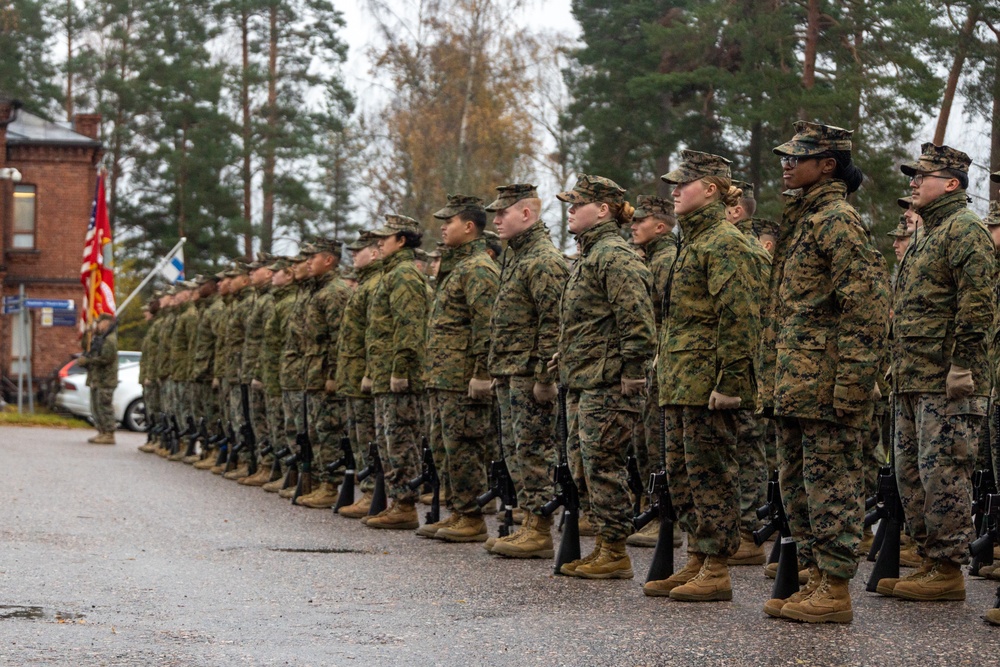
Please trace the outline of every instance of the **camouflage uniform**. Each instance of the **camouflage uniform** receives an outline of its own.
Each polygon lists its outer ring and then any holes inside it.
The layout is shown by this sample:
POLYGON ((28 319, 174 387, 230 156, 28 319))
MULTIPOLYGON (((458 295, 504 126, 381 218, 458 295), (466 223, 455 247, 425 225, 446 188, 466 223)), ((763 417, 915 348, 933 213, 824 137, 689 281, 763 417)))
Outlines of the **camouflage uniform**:
POLYGON ((116 422, 113 410, 113 395, 118 383, 118 358, 117 331, 112 331, 104 337, 99 350, 92 350, 80 357, 77 364, 88 370, 86 384, 91 390, 90 404, 92 418, 98 431, 102 434, 114 434, 116 422))
MULTIPOLYGON (((994 319, 995 260, 992 240, 978 217, 967 208, 965 190, 945 194, 919 208, 923 221, 900 265, 895 294, 890 336, 893 355, 893 378, 895 389, 895 449, 896 473, 908 529, 923 557, 957 563, 968 561, 967 546, 974 536, 971 518, 971 477, 978 434, 984 423, 991 385, 989 336, 994 319), (970 370, 972 384, 967 395, 950 398, 946 394, 948 374, 957 368, 970 370)), ((925 143, 919 161, 902 165, 905 174, 927 173, 947 168, 968 171, 969 156, 952 148, 925 143)))
MULTIPOLYGON (((282 403, 285 427, 285 439, 291 449, 297 453, 296 434, 304 430, 302 405, 305 398, 305 384, 306 364, 305 351, 306 339, 304 330, 309 301, 313 291, 313 279, 307 278, 299 282, 294 299, 289 309, 287 320, 283 323, 285 335, 279 371, 279 380, 282 392, 282 403)), ((315 425, 310 423, 308 433, 312 443, 315 433, 315 425)))
MULTIPOLYGON (((294 443, 294 433, 290 438, 286 427, 285 416, 282 401, 282 387, 280 379, 280 370, 289 317, 297 294, 297 287, 292 283, 271 291, 271 305, 265 314, 264 328, 265 332, 262 344, 261 377, 266 397, 269 426, 274 450, 278 451, 284 447, 291 448, 294 443)), ((287 268, 286 261, 273 265, 273 267, 287 268)))
MULTIPOLYGON (((887 280, 884 263, 855 211, 846 201, 847 184, 837 179, 820 182, 803 195, 788 199, 773 262, 761 353, 759 386, 763 403, 772 407, 777 424, 781 490, 793 535, 798 544, 800 560, 842 580, 852 578, 857 568, 856 550, 861 539, 863 506, 861 473, 862 441, 872 416, 872 395, 884 344, 887 280)), ((799 121, 792 141, 773 150, 780 155, 812 155, 829 150, 850 150, 850 131, 799 121)))
MULTIPOLYGON (((197 329, 198 312, 194 302, 188 301, 181 306, 172 332, 170 358, 176 414, 179 424, 183 429, 189 417, 193 417, 189 378, 194 345, 197 329)), ((193 284, 185 283, 185 287, 192 288, 193 284)))
MULTIPOLYGON (((577 235, 582 254, 573 268, 563 293, 560 307, 559 364, 560 381, 568 390, 579 392, 578 412, 580 447, 598 535, 607 543, 620 543, 632 532, 630 499, 625 468, 627 453, 636 424, 640 418, 644 397, 641 393, 624 396, 621 384, 623 379, 644 379, 654 351, 655 328, 649 294, 651 275, 638 256, 619 235, 616 221, 608 220, 597 224, 577 235)), ((607 179, 582 175, 574 189, 557 195, 561 200, 576 204, 598 201, 621 205, 625 191, 607 179)))
POLYGON ((216 342, 216 320, 225 312, 225 305, 221 296, 216 295, 208 299, 200 299, 197 303, 201 312, 198 323, 191 370, 191 380, 193 384, 193 399, 209 429, 214 428, 216 422, 219 418, 218 403, 215 393, 211 386, 213 378, 216 342))
MULTIPOLYGON (((735 553, 739 545, 739 492, 736 431, 737 409, 708 409, 712 392, 741 400, 741 405, 749 405, 755 398, 753 359, 759 340, 759 270, 748 240, 726 220, 722 201, 716 201, 678 218, 683 239, 666 296, 658 351, 659 401, 664 408, 667 463, 672 499, 682 528, 689 534, 689 550, 702 554, 728 556, 735 553)), ((681 167, 661 177, 667 183, 686 183, 710 176, 730 178, 729 161, 718 156, 685 150, 681 167)))
MULTIPOLYGON (((255 290, 247 284, 236 296, 232 303, 225 334, 225 345, 227 357, 225 376, 228 398, 228 416, 234 432, 239 433, 244 423, 244 418, 240 385, 250 381, 243 376, 245 371, 243 351, 246 335, 248 318, 256 299, 255 290)), ((240 462, 245 463, 251 453, 243 450, 240 454, 240 462)))
POLYGON ((155 374, 152 370, 156 357, 156 353, 160 328, 163 320, 156 314, 150 322, 140 348, 142 355, 140 361, 139 382, 143 389, 143 395, 148 427, 152 427, 153 423, 162 409, 160 398, 160 385, 154 378, 155 374))
MULTIPOLYGON (((565 261, 552 242, 545 224, 539 221, 509 241, 503 257, 496 300, 492 312, 488 366, 490 374, 497 379, 496 390, 508 467, 518 493, 518 506, 539 515, 541 506, 552 497, 551 469, 555 462, 555 412, 553 404, 538 404, 533 393, 534 383, 551 384, 557 380, 547 369, 547 362, 557 350, 559 301, 568 273, 565 261)), ((522 199, 538 197, 534 185, 514 184, 498 188, 498 198, 486 208, 495 211, 510 207, 522 199)))
MULTIPOLYGON (((387 493, 395 502, 407 505, 414 503, 417 495, 407 487, 407 482, 416 476, 421 415, 420 399, 426 340, 427 290, 426 280, 414 264, 412 248, 401 248, 382 261, 382 272, 369 304, 368 325, 365 335, 367 375, 371 380, 376 412, 376 437, 384 467, 387 493), (409 384, 407 391, 393 393, 390 389, 390 378, 406 379, 409 384)), ((420 231, 419 223, 403 216, 388 215, 386 227, 374 233, 380 236, 389 236, 401 231, 420 231)))
MULTIPOLYGON (((470 379, 489 380, 487 361, 490 343, 490 319, 497 292, 499 271, 485 250, 485 241, 480 238, 451 249, 449 270, 445 273, 443 263, 428 325, 424 382, 429 394, 432 429, 439 429, 446 454, 447 486, 448 499, 455 512, 463 514, 481 514, 475 498, 487 488, 486 466, 487 448, 494 435, 492 397, 482 399, 469 396, 470 379)), ((437 219, 448 219, 470 209, 482 210, 482 199, 449 196, 449 206, 433 214, 437 219)))
POLYGON ((213 390, 213 396, 217 402, 219 418, 223 424, 228 423, 229 419, 228 383, 225 378, 229 352, 226 348, 226 334, 228 327, 228 322, 231 315, 234 299, 233 294, 227 294, 219 299, 220 305, 211 323, 214 337, 214 353, 212 363, 213 385, 215 380, 219 379, 219 386, 213 390))
POLYGON ((151 370, 160 386, 162 410, 166 415, 176 415, 176 406, 173 393, 173 382, 171 378, 171 365, 170 361, 172 332, 177 319, 177 309, 171 305, 161 309, 162 325, 158 331, 159 337, 155 361, 151 366, 151 370))
MULTIPOLYGON (((998 409, 994 400, 988 420, 988 426, 983 430, 988 438, 990 451, 988 453, 994 475, 994 480, 1000 480, 1000 433, 997 429, 996 411, 998 409)), ((1000 346, 1000 306, 995 311, 994 325, 991 334, 991 367, 993 375, 993 387, 1000 393, 1000 346)), ((992 228, 1000 224, 1000 201, 995 200, 990 202, 989 214, 984 221, 988 228, 992 228)), ((995 255, 995 264, 997 268, 997 280, 995 284, 995 303, 1000 303, 1000 257, 995 255)), ((991 181, 1000 183, 1000 172, 994 172, 991 176, 991 181)))
MULTIPOLYGON (((248 389, 249 409, 251 424, 257 446, 255 451, 261 465, 270 465, 271 457, 260 457, 260 452, 266 443, 274 442, 275 435, 270 430, 265 387, 255 388, 251 385, 254 380, 262 383, 265 324, 274 307, 274 302, 269 283, 257 288, 247 287, 255 293, 252 299, 245 325, 245 334, 242 355, 242 383, 250 385, 248 389)), ((260 267, 265 265, 263 259, 260 267)), ((266 264, 270 264, 269 257, 266 264)))

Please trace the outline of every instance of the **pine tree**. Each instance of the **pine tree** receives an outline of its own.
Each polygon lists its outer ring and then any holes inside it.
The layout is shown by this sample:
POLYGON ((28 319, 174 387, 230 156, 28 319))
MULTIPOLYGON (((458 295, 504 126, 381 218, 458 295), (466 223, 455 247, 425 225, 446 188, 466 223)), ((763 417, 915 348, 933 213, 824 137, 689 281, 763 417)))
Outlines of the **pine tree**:
POLYGON ((42 0, 1 0, 0 5, 0 64, 0 90, 8 97, 21 100, 29 109, 44 116, 54 115, 60 100, 59 86, 55 82, 56 68, 50 57, 49 43, 53 36, 47 19, 46 8, 47 3, 42 0))

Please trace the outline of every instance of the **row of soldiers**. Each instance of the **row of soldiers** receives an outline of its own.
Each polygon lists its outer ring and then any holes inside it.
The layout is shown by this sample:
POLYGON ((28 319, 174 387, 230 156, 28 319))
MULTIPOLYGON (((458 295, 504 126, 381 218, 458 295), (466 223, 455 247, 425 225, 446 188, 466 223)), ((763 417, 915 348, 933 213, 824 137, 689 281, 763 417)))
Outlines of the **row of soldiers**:
MULTIPOLYGON (((665 470, 680 527, 687 536, 688 563, 668 577, 645 582, 644 594, 686 601, 731 600, 730 565, 763 564, 764 552, 751 538, 768 470, 776 467, 791 532, 799 547, 801 591, 764 604, 771 616, 809 622, 851 622, 849 582, 857 570, 866 491, 872 491, 879 459, 893 458, 916 572, 879 585, 879 592, 906 600, 964 600, 963 564, 972 534, 970 480, 991 388, 996 276, 993 245, 985 226, 966 206, 969 157, 955 149, 925 144, 919 160, 903 165, 913 192, 898 238, 909 238, 892 295, 885 262, 849 199, 864 177, 851 158, 851 131, 800 121, 792 140, 774 149, 782 163, 786 206, 780 225, 755 219, 753 187, 732 179, 729 159, 685 150, 679 167, 661 178, 673 187, 671 199, 639 195, 633 208, 621 187, 605 177, 581 175, 573 189, 559 194, 580 253, 571 263, 556 249, 540 216, 542 202, 532 184, 503 185, 490 205, 473 196, 453 195, 438 213, 443 249, 434 281, 417 264, 423 226, 400 214, 348 245, 354 272, 349 281, 339 272, 340 242, 319 238, 291 258, 267 258, 185 284, 149 304, 142 373, 148 412, 251 427, 263 448, 226 477, 292 497, 302 455, 298 435, 307 434, 319 483, 313 492, 294 499, 304 507, 329 508, 337 502, 339 442, 345 434, 355 461, 379 460, 390 505, 373 509, 372 479, 361 480, 361 499, 336 511, 373 529, 415 530, 418 536, 452 542, 482 542, 489 553, 510 558, 553 558, 550 468, 563 453, 579 489, 583 528, 596 534, 594 552, 559 567, 562 574, 589 579, 634 577, 626 544, 655 545, 656 524, 634 535, 627 457, 634 456, 640 479, 665 470), (505 457, 523 522, 514 533, 490 538, 477 497, 487 486, 486 463, 505 457), (420 526, 415 485, 424 439, 441 480, 450 516, 420 526), (506 247, 496 260, 487 253, 487 213, 506 247), (283 448, 292 453, 284 470, 272 459, 283 448), (567 441, 557 443, 556 422, 565 417, 567 441)), ((173 457, 224 474, 206 438, 201 455, 173 457)))

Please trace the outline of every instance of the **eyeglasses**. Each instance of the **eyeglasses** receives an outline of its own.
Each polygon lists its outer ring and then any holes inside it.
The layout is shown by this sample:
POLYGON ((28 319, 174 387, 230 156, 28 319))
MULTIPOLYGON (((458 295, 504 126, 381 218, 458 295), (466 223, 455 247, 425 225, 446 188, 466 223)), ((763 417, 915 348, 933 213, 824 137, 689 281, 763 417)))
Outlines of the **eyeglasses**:
POLYGON ((910 180, 911 183, 918 187, 921 185, 925 178, 935 178, 939 179, 950 180, 955 177, 944 175, 926 174, 917 172, 913 175, 910 180))
POLYGON ((799 157, 795 156, 782 156, 780 159, 780 163, 783 168, 794 168, 798 165, 799 161, 799 157))

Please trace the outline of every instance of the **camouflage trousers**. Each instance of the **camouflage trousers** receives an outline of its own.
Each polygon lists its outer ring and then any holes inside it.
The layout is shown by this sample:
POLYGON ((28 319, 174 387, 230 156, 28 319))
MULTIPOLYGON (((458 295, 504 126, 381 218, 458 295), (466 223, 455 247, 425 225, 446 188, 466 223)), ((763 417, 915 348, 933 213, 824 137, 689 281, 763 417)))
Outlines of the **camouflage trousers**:
POLYGON ((440 390, 428 390, 431 432, 436 432, 445 449, 445 468, 438 468, 439 476, 443 469, 449 474, 442 481, 442 489, 447 491, 449 506, 456 512, 464 514, 481 514, 476 498, 488 488, 486 468, 488 445, 495 433, 492 417, 492 401, 486 402, 470 398, 463 392, 440 390))
MULTIPOLYGON (((355 459, 355 470, 362 470, 367 464, 369 444, 375 442, 375 415, 374 400, 370 398, 359 398, 351 397, 346 400, 346 411, 348 422, 348 434, 350 438, 355 459)), ((360 483, 360 489, 365 492, 374 491, 374 480, 369 476, 360 483)))
MULTIPOLYGON (((231 418, 231 422, 233 431, 239 440, 244 421, 242 407, 241 385, 237 383, 231 383, 229 391, 229 408, 228 412, 231 418)), ((245 464, 249 462, 251 453, 247 450, 243 450, 238 453, 239 464, 245 464)))
POLYGON ((165 379, 160 382, 161 390, 161 398, 162 412, 168 416, 177 415, 177 409, 174 389, 176 384, 170 379, 165 379))
POLYGON ((916 543, 920 554, 933 559, 946 559, 960 564, 968 561, 968 546, 974 535, 971 513, 971 478, 976 458, 976 448, 986 412, 987 400, 984 396, 949 401, 944 394, 918 393, 904 393, 895 396, 895 461, 897 481, 906 519, 907 531, 916 543))
POLYGON ((452 503, 447 491, 450 486, 447 462, 447 451, 442 436, 439 419, 436 426, 430 394, 434 390, 428 390, 423 393, 420 400, 421 416, 420 423, 422 430, 421 438, 418 442, 418 451, 422 457, 422 447, 425 442, 430 447, 440 482, 441 496, 446 499, 445 504, 448 508, 452 508, 452 503))
POLYGON ((640 395, 629 397, 622 396, 620 388, 616 386, 580 391, 577 411, 580 448, 590 500, 592 514, 596 522, 597 533, 607 542, 616 542, 626 539, 633 531, 631 519, 632 509, 626 469, 626 460, 636 425, 640 418, 644 397, 640 395))
POLYGON ((889 462, 887 453, 891 447, 891 432, 889 416, 876 411, 872 419, 871 428, 863 442, 862 466, 863 478, 863 491, 865 499, 876 494, 877 488, 878 473, 881 467, 889 462))
POLYGON ((567 461, 578 490, 580 509, 580 516, 591 517, 591 501, 585 473, 585 468, 581 451, 579 432, 579 409, 580 391, 568 391, 566 396, 567 452, 567 461))
POLYGON ((272 466, 274 459, 274 452, 278 452, 285 446, 284 433, 284 413, 280 394, 265 394, 265 406, 268 424, 269 444, 271 448, 271 452, 261 456, 261 461, 263 465, 272 466))
POLYGON ((555 431, 556 409, 554 404, 540 404, 536 402, 533 393, 534 379, 530 377, 509 376, 497 378, 496 395, 499 405, 505 458, 516 489, 519 507, 535 514, 540 514, 542 506, 553 497, 552 468, 557 462, 555 431))
POLYGON ((343 419, 343 400, 323 391, 312 391, 307 394, 310 425, 310 436, 313 452, 313 462, 312 466, 314 477, 322 482, 333 482, 340 479, 342 473, 338 471, 332 475, 326 471, 326 465, 340 458, 340 440, 346 434, 343 419))
POLYGON ((861 540, 863 522, 862 473, 863 439, 868 435, 864 431, 830 422, 782 416, 776 420, 777 442, 781 491, 792 534, 797 543, 800 562, 814 564, 821 570, 841 578, 853 578, 857 568, 856 550, 861 540))
MULTIPOLYGON (((206 430, 209 434, 215 433, 218 419, 217 402, 215 396, 215 392, 211 387, 210 382, 192 382, 190 385, 192 403, 195 409, 195 419, 197 425, 203 418, 206 430)), ((202 447, 206 447, 206 443, 202 442, 202 447)))
POLYGON ((740 530, 748 534, 759 527, 760 522, 756 515, 756 509, 764 505, 768 475, 765 446, 766 419, 755 415, 753 409, 740 409, 735 411, 736 443, 736 460, 739 472, 738 477, 739 488, 740 530))
POLYGON ((303 403, 304 392, 300 390, 283 390, 282 395, 282 408, 284 419, 284 446, 288 447, 293 453, 298 453, 298 447, 296 443, 296 436, 304 427, 303 403))
POLYGON ((699 406, 668 405, 664 408, 664 430, 666 438, 667 469, 672 500, 681 528, 688 533, 689 550, 702 554, 728 556, 735 553, 739 545, 740 505, 739 467, 737 461, 737 429, 738 411, 714 410, 699 406))
POLYGON ((230 412, 230 385, 227 380, 221 379, 219 384, 217 398, 218 398, 219 414, 224 426, 232 423, 232 416, 230 412))
POLYGON ((375 411, 376 437, 384 470, 386 491, 388 496, 398 503, 414 503, 418 495, 407 486, 407 482, 417 476, 419 457, 418 445, 422 428, 420 403, 421 399, 419 394, 409 393, 388 393, 374 396, 375 411))
POLYGON ((155 381, 151 381, 143 386, 143 397, 147 422, 147 426, 150 428, 158 421, 159 414, 162 410, 161 405, 161 396, 159 383, 155 381))
MULTIPOLYGON (((658 385, 655 372, 647 373, 647 396, 643 407, 642 418, 637 427, 633 443, 633 451, 637 461, 640 477, 644 484, 649 480, 651 474, 662 469, 661 464, 661 442, 660 408, 658 402, 658 385)), ((644 496, 643 502, 648 505, 648 496, 644 496)))
POLYGON ((113 395, 115 390, 112 388, 107 388, 91 387, 90 398, 91 413, 95 426, 100 433, 104 433, 113 434, 116 429, 116 421, 113 410, 113 395))
POLYGON ((258 464, 263 464, 263 459, 260 455, 260 451, 271 443, 271 437, 267 412, 266 397, 263 389, 254 389, 251 385, 248 389, 250 419, 256 442, 256 453, 258 464))

